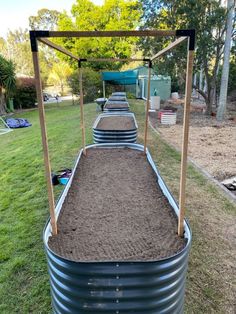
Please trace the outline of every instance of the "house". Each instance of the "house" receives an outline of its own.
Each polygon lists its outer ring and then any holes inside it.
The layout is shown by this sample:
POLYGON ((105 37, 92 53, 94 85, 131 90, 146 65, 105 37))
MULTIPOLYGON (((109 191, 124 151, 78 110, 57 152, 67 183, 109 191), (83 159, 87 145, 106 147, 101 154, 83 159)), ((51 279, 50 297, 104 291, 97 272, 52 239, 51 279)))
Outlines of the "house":
MULTIPOLYGON (((105 83, 107 83, 120 86, 120 90, 124 90, 125 92, 133 94, 137 98, 146 99, 147 95, 148 83, 148 66, 140 66, 131 70, 120 72, 102 72, 102 76, 104 91, 105 93, 105 83)), ((160 96, 161 100, 165 100, 170 97, 171 89, 171 79, 169 76, 157 75, 153 69, 151 69, 150 96, 156 95, 160 96)))
MULTIPOLYGON (((161 100, 165 100, 169 98, 171 93, 171 80, 170 76, 157 75, 153 69, 151 71, 150 92, 150 96, 154 96, 154 93, 159 96, 160 96, 161 100)), ((148 67, 144 66, 141 66, 134 69, 134 70, 138 71, 138 88, 136 92, 136 98, 141 98, 146 99, 147 97, 148 81, 148 67)))

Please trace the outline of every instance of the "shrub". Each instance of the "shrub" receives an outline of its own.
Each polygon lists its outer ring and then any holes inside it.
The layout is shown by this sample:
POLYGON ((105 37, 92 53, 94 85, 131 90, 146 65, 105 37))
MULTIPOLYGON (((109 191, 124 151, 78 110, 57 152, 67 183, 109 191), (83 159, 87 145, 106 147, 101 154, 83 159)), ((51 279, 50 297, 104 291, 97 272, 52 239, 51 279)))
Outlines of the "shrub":
POLYGON ((128 99, 136 99, 135 95, 130 92, 127 92, 127 95, 126 95, 128 99))
POLYGON ((23 108, 31 108, 35 106, 36 98, 35 78, 26 77, 22 77, 17 79, 16 90, 14 94, 14 108, 22 109, 23 108))
MULTIPOLYGON (((97 98, 102 96, 102 82, 101 75, 100 73, 88 68, 83 68, 83 86, 84 102, 87 103, 93 101, 97 98)), ((73 94, 78 94, 80 93, 79 84, 79 73, 77 69, 69 78, 68 83, 69 81, 69 85, 72 90, 73 94)))

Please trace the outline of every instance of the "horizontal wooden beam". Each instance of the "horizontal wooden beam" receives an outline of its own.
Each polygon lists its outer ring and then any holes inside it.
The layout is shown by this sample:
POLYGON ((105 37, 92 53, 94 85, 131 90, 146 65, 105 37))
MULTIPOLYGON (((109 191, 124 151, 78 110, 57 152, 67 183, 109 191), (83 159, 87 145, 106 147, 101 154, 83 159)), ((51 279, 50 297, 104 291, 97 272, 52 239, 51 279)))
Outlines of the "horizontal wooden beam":
POLYGON ((54 43, 47 39, 43 38, 38 38, 39 41, 54 49, 71 57, 77 60, 77 61, 96 62, 116 62, 123 61, 121 62, 131 61, 141 61, 146 62, 144 61, 149 61, 149 58, 80 58, 76 56, 69 51, 62 47, 54 43))
POLYGON ((87 59, 83 59, 82 61, 91 62, 95 61, 96 62, 104 62, 102 61, 109 62, 118 62, 135 61, 141 61, 146 62, 144 61, 148 62, 150 60, 147 58, 85 58, 87 59))
POLYGON ((38 38, 39 41, 56 50, 67 55, 68 56, 69 56, 76 60, 79 60, 79 58, 71 53, 71 52, 60 46, 52 42, 47 39, 43 38, 38 38))
POLYGON ((151 58, 151 62, 152 61, 156 59, 164 54, 168 51, 172 49, 181 43, 188 38, 186 37, 180 37, 180 38, 170 44, 165 48, 160 51, 151 58))
POLYGON ((156 37, 171 36, 175 36, 177 31, 173 30, 134 30, 132 31, 49 31, 48 33, 48 37, 78 37, 76 38, 85 37, 137 37, 152 36, 156 37))

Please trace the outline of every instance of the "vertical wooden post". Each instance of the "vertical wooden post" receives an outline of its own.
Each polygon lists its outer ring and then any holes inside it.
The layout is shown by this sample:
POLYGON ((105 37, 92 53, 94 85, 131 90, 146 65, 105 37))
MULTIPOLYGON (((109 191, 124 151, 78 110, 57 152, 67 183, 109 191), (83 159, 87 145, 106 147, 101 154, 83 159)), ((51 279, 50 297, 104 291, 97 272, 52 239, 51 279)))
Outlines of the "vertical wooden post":
POLYGON ((49 153, 47 135, 45 119, 45 114, 43 100, 42 86, 40 76, 40 70, 38 56, 38 51, 32 51, 32 53, 34 68, 36 84, 37 99, 38 103, 39 115, 41 130, 42 141, 43 147, 44 156, 44 160, 46 175, 47 183, 47 187, 49 203, 50 216, 51 220, 52 234, 55 235, 57 234, 57 226, 55 212, 55 208, 53 188, 52 184, 51 175, 51 166, 50 164, 49 153))
POLYGON ((103 98, 106 98, 105 91, 105 81, 103 81, 103 98))
POLYGON ((186 194, 185 196, 186 188, 186 182, 187 160, 188 143, 189 133, 189 124, 190 106, 192 90, 192 80, 193 66, 194 54, 194 50, 188 50, 186 79, 185 98, 184 112, 183 131, 182 149, 181 164, 180 186, 179 203, 179 208, 178 231, 178 235, 183 237, 183 233, 184 229, 183 227, 185 210, 185 202, 186 194))
POLYGON ((82 76, 82 72, 81 61, 78 62, 79 66, 79 75, 80 93, 80 108, 81 120, 82 138, 83 150, 83 154, 86 155, 86 150, 85 145, 86 147, 85 132, 84 114, 83 97, 83 87, 82 76))
POLYGON ((144 153, 146 153, 147 145, 147 141, 148 125, 148 119, 150 104, 150 89, 151 75, 152 63, 153 62, 149 61, 149 65, 148 78, 148 87, 147 92, 146 109, 146 113, 145 126, 144 143, 144 153))
POLYGON ((138 79, 136 79, 136 94, 135 92, 136 98, 139 98, 139 94, 138 87, 139 86, 138 83, 138 79))

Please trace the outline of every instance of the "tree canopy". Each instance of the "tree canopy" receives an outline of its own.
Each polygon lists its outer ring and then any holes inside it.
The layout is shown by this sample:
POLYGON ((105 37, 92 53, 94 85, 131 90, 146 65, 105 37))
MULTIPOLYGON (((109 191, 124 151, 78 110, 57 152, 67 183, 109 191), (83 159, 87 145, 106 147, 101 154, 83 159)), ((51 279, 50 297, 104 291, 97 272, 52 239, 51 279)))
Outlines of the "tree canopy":
MULTIPOLYGON (((181 1, 174 0, 170 1, 162 0, 140 0, 143 6, 143 28, 178 29, 190 29, 194 28, 196 31, 196 48, 195 71, 204 71, 207 88, 206 90, 198 90, 205 99, 208 109, 208 113, 211 113, 214 98, 213 95, 216 87, 217 73, 223 50, 227 9, 221 6, 221 2, 216 0, 208 1, 209 0, 189 1, 185 0, 181 1)), ((173 76, 184 79, 184 74, 183 69, 185 68, 184 64, 186 59, 186 50, 180 47, 166 55, 165 64, 159 61, 158 65, 160 70, 167 69, 171 72, 173 76)), ((151 45, 153 53, 163 48, 169 42, 165 38, 157 42, 152 39, 143 39, 141 43, 140 47, 147 51, 151 45)))
MULTIPOLYGON (((99 30, 134 30, 138 25, 141 14, 141 6, 135 1, 131 0, 127 1, 123 0, 106 0, 103 6, 95 5, 91 0, 77 0, 75 4, 72 7, 71 16, 64 12, 59 18, 58 25, 58 30, 75 30, 79 31, 86 30, 94 31, 99 30)), ((81 38, 83 39, 61 38, 56 41, 81 58, 93 57, 122 58, 126 58, 131 56, 136 39, 136 38, 95 38, 81 38)), ((111 68, 118 69, 123 65, 119 62, 110 64, 104 63, 94 63, 90 65, 96 69, 105 68, 111 68)))
POLYGON ((29 19, 29 23, 30 29, 35 30, 55 30, 57 27, 58 19, 61 13, 55 10, 51 10, 44 8, 40 10, 39 9, 36 16, 30 16, 29 19))

